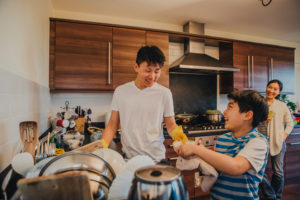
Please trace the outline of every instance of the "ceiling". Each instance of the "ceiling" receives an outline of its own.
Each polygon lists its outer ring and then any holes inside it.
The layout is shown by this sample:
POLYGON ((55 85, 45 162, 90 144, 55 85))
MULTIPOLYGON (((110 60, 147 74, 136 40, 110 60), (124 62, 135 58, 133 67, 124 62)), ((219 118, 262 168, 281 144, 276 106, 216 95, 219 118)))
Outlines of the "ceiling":
MULTIPOLYGON (((273 0, 267 7, 263 6, 261 0, 52 0, 54 10, 59 10, 92 14, 123 18, 144 20, 177 25, 182 25, 190 20, 205 23, 206 28, 212 30, 236 33, 287 41, 300 43, 300 0, 273 0)), ((264 0, 265 3, 270 0, 264 0)))

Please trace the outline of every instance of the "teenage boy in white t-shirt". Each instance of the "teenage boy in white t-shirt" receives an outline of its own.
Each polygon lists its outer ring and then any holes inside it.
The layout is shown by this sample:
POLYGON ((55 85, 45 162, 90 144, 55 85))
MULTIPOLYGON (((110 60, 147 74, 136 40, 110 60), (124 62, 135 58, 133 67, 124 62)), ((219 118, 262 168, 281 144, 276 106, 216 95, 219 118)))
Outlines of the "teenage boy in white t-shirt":
POLYGON ((147 155, 157 162, 165 158, 165 148, 163 144, 164 139, 162 127, 162 122, 165 121, 168 132, 174 140, 183 140, 184 143, 187 139, 187 137, 183 132, 181 126, 177 126, 175 121, 172 96, 171 91, 167 88, 157 83, 160 76, 165 59, 163 52, 157 46, 144 46, 138 51, 136 61, 134 65, 134 69, 137 75, 135 80, 117 87, 114 93, 111 108, 112 110, 110 119, 106 128, 100 141, 104 147, 107 147, 115 135, 120 123, 121 126, 121 136, 122 150, 125 154, 127 158, 131 158, 137 155, 147 155))

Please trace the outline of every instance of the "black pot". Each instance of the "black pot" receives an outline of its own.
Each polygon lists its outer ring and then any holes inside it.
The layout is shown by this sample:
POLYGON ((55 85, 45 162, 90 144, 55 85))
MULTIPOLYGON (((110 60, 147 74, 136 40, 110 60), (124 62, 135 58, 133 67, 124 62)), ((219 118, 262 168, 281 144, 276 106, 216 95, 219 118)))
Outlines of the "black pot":
POLYGON ((130 200, 173 200, 171 199, 185 200, 189 199, 188 192, 187 192, 185 184, 181 175, 181 171, 176 168, 171 166, 161 165, 150 166, 141 168, 135 171, 135 177, 133 180, 130 190, 128 198, 130 200))
POLYGON ((176 120, 178 120, 182 122, 183 124, 188 123, 192 120, 198 117, 198 115, 192 114, 182 113, 184 114, 178 114, 175 116, 176 120))

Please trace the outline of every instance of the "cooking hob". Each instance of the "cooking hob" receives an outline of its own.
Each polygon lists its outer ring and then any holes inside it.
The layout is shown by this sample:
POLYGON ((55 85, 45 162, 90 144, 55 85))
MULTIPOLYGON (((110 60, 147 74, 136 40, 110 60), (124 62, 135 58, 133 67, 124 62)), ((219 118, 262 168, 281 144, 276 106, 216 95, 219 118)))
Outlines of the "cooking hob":
POLYGON ((185 132, 188 134, 207 133, 218 132, 224 132, 228 130, 226 128, 225 130, 224 124, 218 123, 220 124, 213 124, 207 123, 209 124, 205 124, 187 125, 182 125, 184 132, 185 132))
POLYGON ((222 133, 227 131, 229 130, 225 129, 224 121, 222 121, 219 123, 212 123, 204 117, 203 116, 199 116, 195 118, 186 123, 185 123, 181 120, 176 119, 176 123, 179 125, 182 125, 183 129, 183 131, 187 134, 192 134, 211 133, 222 133))

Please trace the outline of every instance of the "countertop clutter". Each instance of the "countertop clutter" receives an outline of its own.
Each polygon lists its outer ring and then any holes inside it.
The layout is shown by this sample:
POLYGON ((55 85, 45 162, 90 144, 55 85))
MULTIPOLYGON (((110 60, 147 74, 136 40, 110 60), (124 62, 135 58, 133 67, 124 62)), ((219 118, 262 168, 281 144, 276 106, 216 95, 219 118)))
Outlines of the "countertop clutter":
MULTIPOLYGON (((59 157, 59 159, 66 159, 74 153, 69 152, 61 155, 62 157, 57 156, 40 159, 25 175, 28 180, 22 180, 19 185, 22 191, 28 190, 32 191, 33 189, 30 184, 34 182, 39 182, 41 188, 47 188, 46 185, 53 185, 54 182, 59 185, 75 183, 89 183, 89 188, 80 184, 77 186, 81 188, 81 197, 78 193, 81 199, 92 199, 85 191, 91 189, 91 187, 97 187, 88 180, 93 175, 88 174, 86 179, 85 173, 82 173, 82 170, 76 169, 77 170, 64 174, 64 170, 60 170, 59 175, 55 176, 48 174, 48 177, 37 177, 43 167, 53 165, 59 157), (25 187, 31 187, 30 189, 25 187)), ((289 158, 285 158, 286 178, 287 184, 292 184, 295 179, 293 175, 298 176, 299 172, 291 169, 295 169, 290 165, 298 165, 298 162, 291 160, 290 157, 295 157, 299 150, 298 146, 299 127, 295 126, 293 133, 289 137, 287 141, 287 153, 289 158)), ((183 170, 181 173, 187 189, 190 198, 201 198, 209 195, 209 191, 204 193, 200 188, 199 182, 201 177, 198 170, 183 170)), ((13 174, 8 167, 1 174, 0 180, 2 184, 5 176, 11 174, 10 179, 6 185, 6 194, 10 197, 14 194, 16 194, 17 188, 17 181, 24 177, 13 170, 13 174)), ((210 148, 210 147, 214 146, 209 142, 213 142, 217 137, 219 133, 208 132, 209 135, 203 136, 203 133, 188 135, 190 141, 197 141, 201 140, 200 143, 210 148)), ((167 136, 165 141, 167 162, 175 167, 177 156, 173 149, 172 143, 174 142, 167 136)), ((99 152, 96 155, 101 157, 113 166, 114 158, 116 153, 117 155, 123 157, 115 151, 109 150, 114 152, 114 154, 108 154, 113 156, 107 156, 107 153, 99 152)), ((88 130, 87 123, 84 133, 86 139, 89 136, 100 130, 97 128, 88 130)), ((43 133, 46 137, 41 136, 39 140, 41 144, 45 139, 48 139, 48 132, 43 133)), ((104 127, 104 123, 90 123, 94 127, 104 127)), ((57 194, 62 194, 59 192, 65 192, 65 190, 71 190, 71 188, 66 187, 64 191, 58 191, 57 194)), ((114 165, 115 171, 120 172, 121 167, 120 165, 118 170, 114 165)), ((108 186, 103 194, 108 194, 109 190, 108 186)), ((57 129, 54 129, 51 133, 56 130, 57 131, 62 129, 61 127, 57 129)), ((94 194, 100 195, 99 190, 94 194)), ((109 186, 112 182, 105 184, 109 186)), ((89 139, 84 142, 89 143, 89 139)), ((54 169, 58 170, 57 165, 54 169)), ((54 194, 54 190, 50 190, 54 194)), ((119 143, 118 139, 116 143, 119 143)), ((76 159, 81 161, 82 159, 76 159)))

